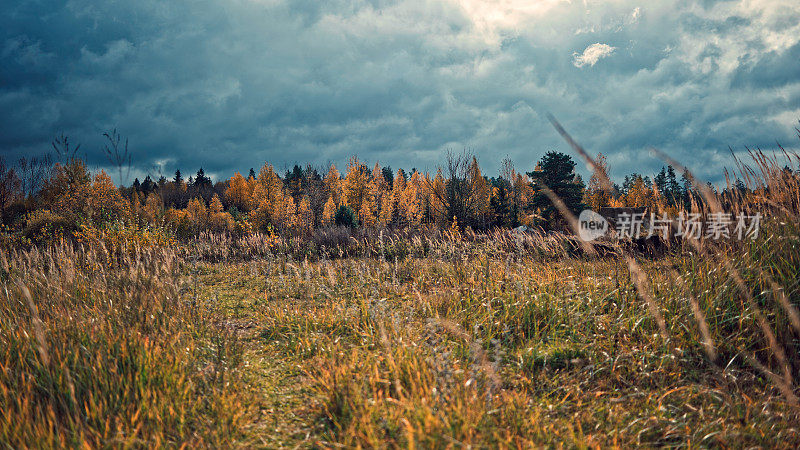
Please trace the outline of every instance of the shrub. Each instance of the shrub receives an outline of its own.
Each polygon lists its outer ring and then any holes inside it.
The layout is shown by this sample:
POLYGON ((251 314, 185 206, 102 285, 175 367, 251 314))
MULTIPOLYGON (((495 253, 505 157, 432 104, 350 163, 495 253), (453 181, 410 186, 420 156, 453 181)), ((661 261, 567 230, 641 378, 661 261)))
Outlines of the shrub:
POLYGON ((24 202, 20 201, 13 203, 5 209, 2 213, 2 223, 7 225, 11 225, 20 220, 24 220, 24 216, 28 211, 28 209, 24 202))
POLYGON ((166 211, 165 218, 167 224, 174 227, 176 235, 182 238, 188 238, 193 235, 192 230, 192 225, 187 213, 185 210, 171 208, 166 211))
POLYGON ((347 253, 352 242, 350 230, 345 227, 327 227, 316 230, 313 234, 311 240, 317 248, 324 249, 328 251, 340 251, 347 253))
POLYGON ((56 164, 52 177, 46 182, 41 194, 41 200, 46 208, 76 224, 85 220, 90 216, 92 179, 85 163, 78 159, 73 159, 64 165, 56 164))
POLYGON ((83 223, 74 234, 75 242, 94 246, 102 244, 107 250, 121 255, 144 249, 175 248, 176 240, 170 231, 162 227, 140 226, 135 223, 128 223, 121 221, 116 221, 100 227, 89 226, 83 223))
POLYGON ((57 237, 71 236, 78 228, 77 224, 61 215, 54 213, 49 210, 37 210, 30 214, 27 219, 22 232, 23 236, 35 243, 42 243, 57 237))

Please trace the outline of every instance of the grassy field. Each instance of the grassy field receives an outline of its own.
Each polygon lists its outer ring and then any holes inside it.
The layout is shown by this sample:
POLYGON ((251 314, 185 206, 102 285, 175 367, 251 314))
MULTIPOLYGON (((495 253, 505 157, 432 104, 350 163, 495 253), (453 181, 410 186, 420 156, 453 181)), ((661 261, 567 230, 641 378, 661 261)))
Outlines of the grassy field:
POLYGON ((570 447, 653 446, 795 447, 800 441, 795 374, 800 366, 800 333, 791 320, 798 304, 799 255, 796 224, 775 224, 756 241, 714 252, 678 247, 654 258, 632 253, 643 273, 636 273, 625 258, 551 254, 511 233, 468 242, 451 235, 426 247, 428 252, 363 254, 340 258, 297 259, 278 255, 247 259, 191 257, 202 245, 180 251, 163 248, 86 249, 66 244, 3 253, 0 364, 0 443, 9 448, 32 446, 166 446, 482 448, 553 445, 570 447))

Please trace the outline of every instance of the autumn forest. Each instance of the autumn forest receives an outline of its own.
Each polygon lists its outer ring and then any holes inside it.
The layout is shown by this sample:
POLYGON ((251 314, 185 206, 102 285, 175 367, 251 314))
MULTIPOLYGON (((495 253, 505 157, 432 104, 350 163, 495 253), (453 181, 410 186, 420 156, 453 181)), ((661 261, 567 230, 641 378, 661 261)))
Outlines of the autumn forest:
MULTIPOLYGON (((622 207, 669 208, 673 212, 690 202, 693 188, 684 174, 678 182, 673 166, 664 168, 652 178, 636 173, 626 176, 622 184, 604 185, 594 173, 586 184, 576 172, 576 164, 569 155, 553 151, 547 153, 529 170, 518 171, 509 159, 502 160, 500 174, 491 178, 483 174, 476 158, 466 152, 447 152, 445 166, 432 174, 375 165, 371 167, 352 156, 342 174, 334 164, 324 170, 296 165, 282 175, 266 162, 257 172, 251 168, 245 177, 237 171, 230 179, 213 182, 202 169, 185 179, 178 169, 170 180, 161 175, 155 182, 148 174, 142 183, 137 177, 130 186, 117 187, 107 173, 101 170, 92 175, 82 160, 70 152, 68 138, 62 137, 52 143, 62 161, 54 163, 51 155, 19 160, 16 165, 0 160, 0 205, 5 226, 20 231, 22 236, 36 239, 45 235, 35 233, 44 226, 51 233, 68 235, 83 225, 100 226, 105 223, 118 221, 146 226, 168 227, 178 237, 186 238, 202 231, 224 232, 242 235, 257 231, 302 236, 318 228, 335 226, 402 229, 468 227, 475 230, 524 226, 546 230, 568 230, 567 223, 542 190, 544 186, 560 197, 575 215, 584 208, 622 207)), ((117 157, 119 176, 131 170, 117 157)), ((602 154, 596 160, 605 174, 609 169, 602 154)), ((734 187, 744 192, 747 188, 740 182, 734 187)))

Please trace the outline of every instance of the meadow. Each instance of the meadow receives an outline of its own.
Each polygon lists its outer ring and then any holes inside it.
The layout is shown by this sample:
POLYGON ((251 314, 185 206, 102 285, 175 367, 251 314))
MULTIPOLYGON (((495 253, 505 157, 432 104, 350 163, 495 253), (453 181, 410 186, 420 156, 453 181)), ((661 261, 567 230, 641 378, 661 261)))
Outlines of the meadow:
MULTIPOLYGON (((800 177, 761 153, 753 153, 753 168, 742 170, 748 190, 716 193, 699 183, 685 210, 708 216, 716 211, 761 212, 765 218, 757 235, 740 239, 663 239, 657 248, 642 248, 633 241, 606 239, 588 245, 568 232, 498 228, 476 231, 455 221, 448 227, 347 227, 331 223, 312 231, 287 234, 271 229, 239 233, 198 228, 188 237, 173 226, 152 227, 117 221, 100 227, 83 223, 64 231, 65 214, 55 221, 52 211, 36 213, 21 231, 3 231, 0 259, 0 446, 7 448, 41 447, 486 448, 575 447, 796 447, 800 441, 797 375, 800 364, 800 228, 800 177)), ((75 201, 59 197, 54 205, 75 201)), ((104 195, 115 195, 105 182, 104 195)))
POLYGON ((798 330, 780 297, 797 306, 798 256, 796 223, 783 223, 742 248, 723 253, 746 287, 744 292, 718 258, 678 248, 660 257, 639 259, 647 278, 647 293, 664 318, 666 336, 662 335, 624 258, 579 255, 536 238, 505 232, 484 240, 443 233, 438 239, 409 239, 407 254, 362 254, 339 258, 297 259, 278 254, 260 258, 204 257, 199 242, 184 255, 174 249, 129 247, 125 252, 63 243, 3 254, 3 326, 0 441, 10 448, 30 446, 122 446, 404 447, 655 446, 791 447, 799 441, 795 374, 798 363, 798 330))

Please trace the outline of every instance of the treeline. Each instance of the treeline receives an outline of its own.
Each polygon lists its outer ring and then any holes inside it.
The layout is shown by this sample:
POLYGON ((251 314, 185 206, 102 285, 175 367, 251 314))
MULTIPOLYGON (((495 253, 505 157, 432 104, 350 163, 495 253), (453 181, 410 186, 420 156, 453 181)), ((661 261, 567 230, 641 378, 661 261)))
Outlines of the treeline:
MULTIPOLYGON (((333 225, 355 227, 411 228, 426 226, 447 227, 470 227, 477 230, 499 227, 535 226, 547 229, 566 229, 566 222, 551 200, 554 193, 575 215, 585 208, 619 207, 680 208, 693 200, 691 185, 686 177, 678 178, 672 166, 665 167, 652 178, 636 173, 626 176, 622 185, 603 186, 595 175, 586 185, 575 171, 576 164, 569 155, 552 151, 544 155, 531 171, 518 172, 510 160, 502 160, 500 173, 495 177, 484 176, 475 157, 466 153, 448 153, 445 166, 432 173, 368 165, 353 156, 341 173, 334 165, 322 171, 309 165, 304 168, 296 165, 281 176, 268 162, 257 171, 250 169, 246 176, 238 172, 229 179, 215 182, 201 169, 186 179, 178 170, 172 178, 135 180, 130 186, 117 187, 103 170, 92 176, 83 161, 74 152, 59 152, 62 160, 56 163, 49 157, 20 160, 15 166, 0 159, 0 204, 4 226, 33 235, 73 230, 82 224, 97 226, 113 221, 173 227, 183 237, 205 230, 239 233, 271 230, 277 233, 306 234, 317 228, 333 225)), ((599 154, 597 161, 607 172, 605 156, 599 154)), ((747 190, 739 180, 732 189, 747 190)))

